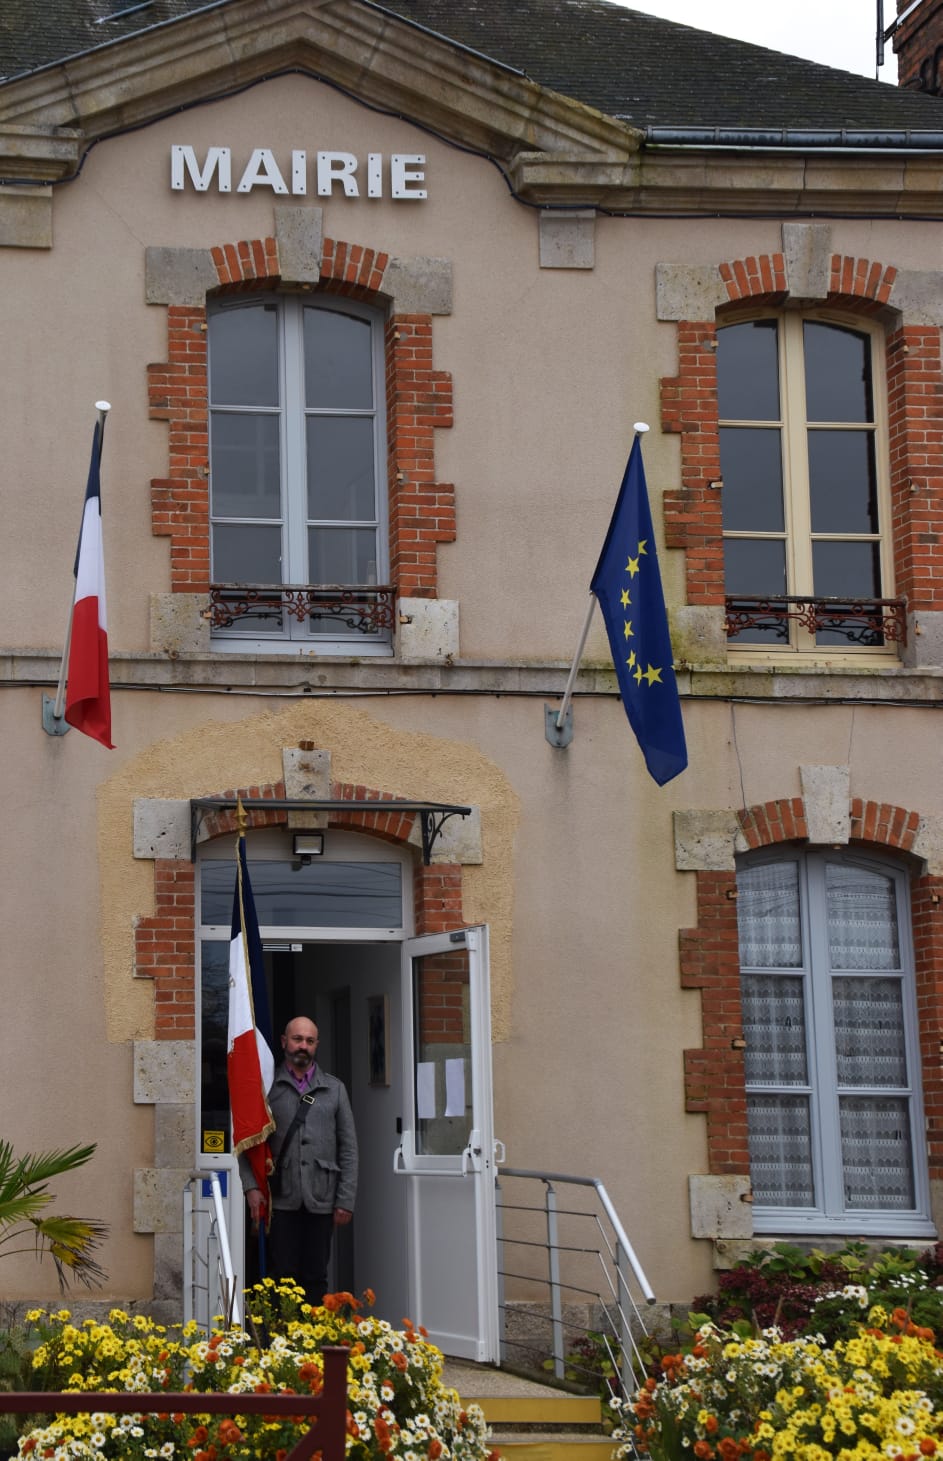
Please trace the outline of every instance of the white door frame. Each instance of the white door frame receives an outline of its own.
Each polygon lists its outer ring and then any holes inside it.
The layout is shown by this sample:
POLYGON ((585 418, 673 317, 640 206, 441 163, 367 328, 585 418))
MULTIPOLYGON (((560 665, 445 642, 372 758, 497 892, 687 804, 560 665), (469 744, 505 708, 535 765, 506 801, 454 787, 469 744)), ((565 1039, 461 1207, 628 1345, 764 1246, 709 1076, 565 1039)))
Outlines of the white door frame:
POLYGON ((448 1353, 486 1363, 500 1361, 490 1005, 487 929, 485 925, 403 940, 403 1023, 407 1086, 402 1140, 394 1156, 395 1168, 409 1184, 408 1220, 410 1243, 409 1281, 412 1316, 429 1331, 430 1338, 448 1353), (462 948, 468 953, 470 1011, 471 1128, 464 1150, 445 1156, 417 1152, 417 1103, 413 961, 424 956, 452 952, 462 948))

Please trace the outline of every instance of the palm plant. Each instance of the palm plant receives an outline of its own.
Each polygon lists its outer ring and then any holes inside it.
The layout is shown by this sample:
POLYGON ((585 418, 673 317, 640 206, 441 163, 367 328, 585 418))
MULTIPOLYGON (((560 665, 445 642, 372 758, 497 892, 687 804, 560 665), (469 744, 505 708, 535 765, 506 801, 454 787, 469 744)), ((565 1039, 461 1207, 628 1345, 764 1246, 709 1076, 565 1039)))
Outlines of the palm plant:
POLYGON ((93 1220, 52 1214, 45 1211, 54 1198, 48 1187, 49 1180, 80 1167, 90 1160, 96 1149, 95 1145, 79 1146, 16 1157, 11 1143, 0 1138, 0 1258, 33 1249, 39 1259, 48 1253, 56 1264, 61 1289, 74 1277, 90 1288, 101 1282, 106 1275, 92 1255, 107 1234, 107 1225, 93 1220))

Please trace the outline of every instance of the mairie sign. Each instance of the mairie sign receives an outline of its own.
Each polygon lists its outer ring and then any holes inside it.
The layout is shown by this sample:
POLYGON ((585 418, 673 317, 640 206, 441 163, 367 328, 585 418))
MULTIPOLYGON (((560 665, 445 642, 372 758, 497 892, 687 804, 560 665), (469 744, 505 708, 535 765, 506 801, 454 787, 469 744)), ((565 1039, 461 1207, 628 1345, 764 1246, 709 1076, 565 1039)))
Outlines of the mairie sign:
MULTIPOLYGON (((427 197, 424 168, 427 157, 422 154, 368 152, 363 160, 347 151, 318 151, 310 156, 306 150, 292 150, 283 169, 271 149, 262 147, 253 150, 235 186, 236 193, 249 193, 257 188, 270 188, 274 194, 299 196, 313 192, 321 198, 338 194, 350 198, 389 198, 393 200, 421 200, 427 197)), ((171 190, 228 193, 233 192, 233 160, 230 147, 209 146, 201 162, 193 146, 176 144, 171 147, 171 190)))

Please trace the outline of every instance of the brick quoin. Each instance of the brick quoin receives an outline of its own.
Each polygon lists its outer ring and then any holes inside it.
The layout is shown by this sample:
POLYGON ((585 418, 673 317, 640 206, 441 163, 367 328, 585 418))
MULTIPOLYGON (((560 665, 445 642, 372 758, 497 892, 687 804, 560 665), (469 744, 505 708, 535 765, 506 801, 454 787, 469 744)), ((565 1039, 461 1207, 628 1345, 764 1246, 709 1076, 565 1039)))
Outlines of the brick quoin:
MULTIPOLYGON (((750 1173, 743 1057, 736 1043, 743 1037, 736 904, 736 875, 732 872, 698 871, 697 877, 697 927, 679 931, 681 987, 701 990, 703 1047, 684 1051, 685 1109, 706 1116, 709 1172, 713 1175, 750 1173)), ((911 879, 911 905, 924 1103, 927 1120, 930 1177, 943 1178, 943 1068, 939 1057, 943 1042, 943 878, 920 873, 911 879)), ((919 825, 919 814, 893 805, 853 798, 850 805, 850 844, 911 854, 919 825)), ((741 831, 750 849, 806 840, 808 835, 803 798, 784 798, 741 810, 738 815, 741 831)))
MULTIPOLYGON (((134 950, 135 975, 155 981, 155 1038, 159 1040, 196 1039, 195 1005, 197 978, 194 956, 195 906, 195 867, 188 862, 158 859, 154 863, 155 914, 140 919, 135 929, 134 950)), ((462 868, 459 864, 422 865, 417 856, 413 871, 414 923, 417 934, 441 933, 464 926, 462 868)), ((331 785, 331 800, 377 800, 377 811, 341 810, 328 812, 328 829, 362 832, 401 846, 407 844, 418 814, 383 808, 389 795, 363 785, 336 782, 331 785)), ((207 813, 202 824, 204 840, 237 835, 237 811, 229 809, 207 813)), ((231 789, 217 793, 222 799, 267 800, 286 799, 283 781, 231 789)), ((287 826, 287 810, 247 809, 248 829, 287 826)), ((452 1005, 448 1028, 452 1042, 460 1039, 452 1005)))
MULTIPOLYGON (((453 425, 451 374, 432 369, 432 316, 400 314, 389 317, 385 334, 390 532, 390 578, 400 596, 435 597, 437 592, 437 544, 454 541, 456 534, 454 485, 436 481, 433 432, 453 425)), ((209 457, 207 346, 207 309, 169 305, 167 313, 168 360, 148 366, 149 418, 168 423, 168 473, 151 482, 152 533, 170 538, 171 591, 208 594, 210 581, 209 457)), ((318 293, 340 294, 381 306, 388 256, 360 245, 325 239, 318 293)), ((215 246, 211 251, 219 282, 217 295, 252 292, 277 287, 281 279, 276 239, 269 238, 215 246)))
MULTIPOLYGON (((677 326, 678 374, 661 380, 661 430, 681 436, 681 486, 664 494, 666 546, 685 550, 687 603, 702 605, 724 605, 724 589, 721 491, 711 485, 721 480, 716 363, 717 328, 746 303, 780 307, 786 297, 787 284, 783 256, 777 253, 727 262, 717 267, 728 298, 716 321, 682 322, 677 326)), ((906 598, 912 612, 943 609, 943 582, 933 571, 939 555, 939 524, 943 515, 943 361, 939 328, 903 324, 889 331, 886 342, 891 520, 889 528, 893 547, 896 597, 906 598)), ((829 306, 850 315, 877 316, 887 307, 898 272, 894 267, 866 259, 834 254, 830 261, 829 306)))

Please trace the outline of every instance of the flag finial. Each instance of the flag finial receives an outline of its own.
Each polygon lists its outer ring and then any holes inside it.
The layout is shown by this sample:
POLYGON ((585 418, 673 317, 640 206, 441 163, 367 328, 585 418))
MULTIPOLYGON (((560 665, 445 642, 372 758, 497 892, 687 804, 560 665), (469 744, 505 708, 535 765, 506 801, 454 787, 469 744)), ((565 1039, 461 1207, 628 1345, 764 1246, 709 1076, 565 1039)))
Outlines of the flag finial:
POLYGON ((237 810, 236 815, 238 835, 241 837, 245 834, 248 824, 248 817, 242 801, 241 796, 237 797, 237 810))

